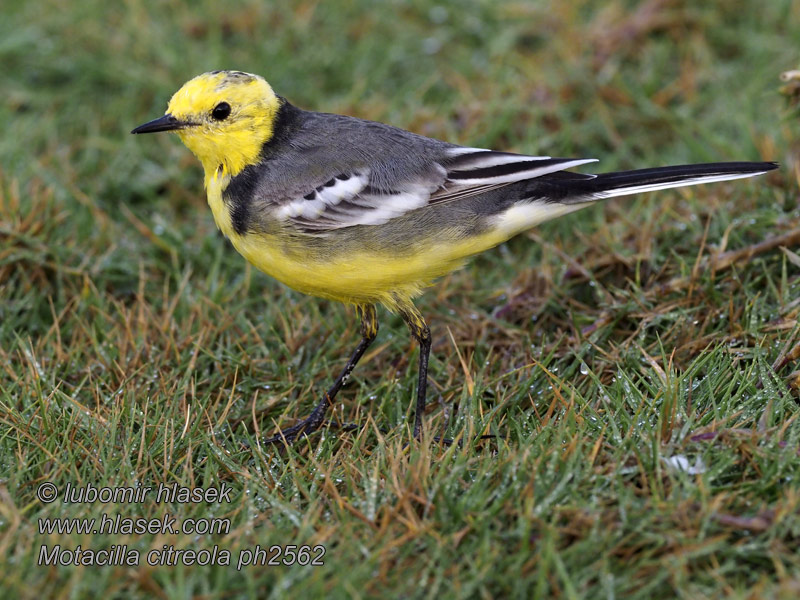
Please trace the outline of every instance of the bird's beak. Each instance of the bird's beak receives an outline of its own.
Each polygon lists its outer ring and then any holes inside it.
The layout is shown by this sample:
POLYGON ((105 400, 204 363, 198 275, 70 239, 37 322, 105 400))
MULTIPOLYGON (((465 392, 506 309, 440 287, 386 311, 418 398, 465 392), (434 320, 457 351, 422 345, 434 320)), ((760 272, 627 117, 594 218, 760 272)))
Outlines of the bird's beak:
POLYGON ((180 120, 168 113, 161 117, 141 125, 131 131, 132 134, 137 134, 179 130, 197 125, 194 123, 180 120))

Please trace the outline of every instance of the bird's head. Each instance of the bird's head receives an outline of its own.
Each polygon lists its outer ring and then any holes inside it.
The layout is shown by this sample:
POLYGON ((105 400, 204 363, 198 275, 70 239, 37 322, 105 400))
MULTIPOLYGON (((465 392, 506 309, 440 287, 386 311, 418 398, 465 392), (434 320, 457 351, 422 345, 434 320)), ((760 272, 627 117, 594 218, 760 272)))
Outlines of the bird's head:
POLYGON ((133 129, 134 134, 167 131, 176 131, 182 141, 202 162, 207 178, 216 173, 234 176, 247 166, 257 162, 264 144, 272 138, 276 119, 282 101, 262 77, 238 71, 214 71, 197 76, 183 85, 171 98, 164 116, 133 129))

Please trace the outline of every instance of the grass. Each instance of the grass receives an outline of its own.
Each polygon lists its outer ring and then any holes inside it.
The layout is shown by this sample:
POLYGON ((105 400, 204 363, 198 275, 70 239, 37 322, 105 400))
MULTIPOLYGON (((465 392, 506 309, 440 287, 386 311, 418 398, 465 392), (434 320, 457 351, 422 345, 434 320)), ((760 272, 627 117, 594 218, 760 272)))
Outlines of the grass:
POLYGON ((798 426, 800 275, 800 122, 780 92, 779 73, 797 67, 798 2, 746 0, 727 7, 662 0, 558 3, 472 2, 315 3, 201 2, 188 7, 158 1, 37 3, 10 1, 0 24, 0 126, 0 591, 8 598, 482 597, 791 598, 800 591, 800 430, 798 426), (248 267, 216 231, 202 193, 200 167, 175 138, 128 136, 130 128, 161 113, 170 94, 188 77, 217 67, 262 72, 279 92, 300 106, 380 120, 464 144, 533 153, 602 157, 601 170, 720 160, 779 160, 783 168, 765 177, 606 203, 549 223, 476 259, 432 288, 418 303, 434 333, 427 436, 443 431, 465 444, 443 448, 429 439, 408 446, 417 352, 399 319, 382 312, 379 339, 337 400, 334 418, 365 425, 358 433, 323 432, 281 454, 258 440, 306 413, 357 342, 354 310, 294 293, 248 267), (46 480, 63 487, 231 486, 230 503, 41 503, 36 491, 46 480), (230 520, 226 534, 41 534, 38 520, 103 516, 230 520), (139 566, 37 566, 42 546, 93 549, 126 546, 143 554, 139 566), (325 545, 324 566, 235 567, 240 551, 278 544, 325 545), (164 547, 230 550, 234 565, 146 565, 145 554, 164 547), (494 441, 475 441, 483 432, 504 436, 494 441))

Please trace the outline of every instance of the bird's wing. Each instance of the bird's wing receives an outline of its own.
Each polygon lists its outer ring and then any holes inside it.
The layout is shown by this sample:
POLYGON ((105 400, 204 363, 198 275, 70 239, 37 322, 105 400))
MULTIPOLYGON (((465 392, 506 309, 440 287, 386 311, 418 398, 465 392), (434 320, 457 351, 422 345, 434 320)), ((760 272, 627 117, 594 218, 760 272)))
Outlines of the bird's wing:
POLYGON ((597 159, 565 159, 537 156, 530 156, 465 147, 448 147, 437 160, 431 161, 416 173, 397 178, 389 185, 385 184, 386 176, 367 166, 331 175, 324 183, 282 204, 274 213, 278 218, 289 222, 304 233, 317 234, 358 225, 379 225, 410 212, 432 204, 455 201, 514 183, 595 161, 597 159))

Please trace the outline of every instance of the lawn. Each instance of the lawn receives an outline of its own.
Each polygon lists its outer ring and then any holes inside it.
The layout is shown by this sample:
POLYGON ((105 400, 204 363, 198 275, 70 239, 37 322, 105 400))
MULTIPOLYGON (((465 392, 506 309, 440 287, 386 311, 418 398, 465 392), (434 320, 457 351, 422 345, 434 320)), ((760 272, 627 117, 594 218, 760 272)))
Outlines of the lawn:
POLYGON ((0 595, 5 598, 458 598, 795 598, 800 592, 800 121, 798 82, 781 82, 780 73, 800 67, 800 4, 795 0, 694 3, 679 0, 526 2, 454 1, 173 3, 151 0, 116 3, 6 0, 0 22, 0 517, 0 595), (201 167, 175 136, 131 136, 130 129, 162 114, 172 92, 194 75, 221 67, 259 73, 296 106, 378 120, 465 145, 556 156, 599 157, 598 171, 724 160, 776 160, 782 168, 763 177, 613 200, 545 224, 486 253, 430 288, 417 304, 432 326, 433 342, 425 438, 411 442, 417 351, 401 319, 379 309, 380 336, 337 398, 334 423, 359 423, 357 431, 326 429, 284 451, 260 441, 306 414, 348 358, 359 337, 354 309, 301 295, 249 267, 217 231, 203 194, 201 167), (447 447, 433 440, 440 434, 461 442, 447 447))

